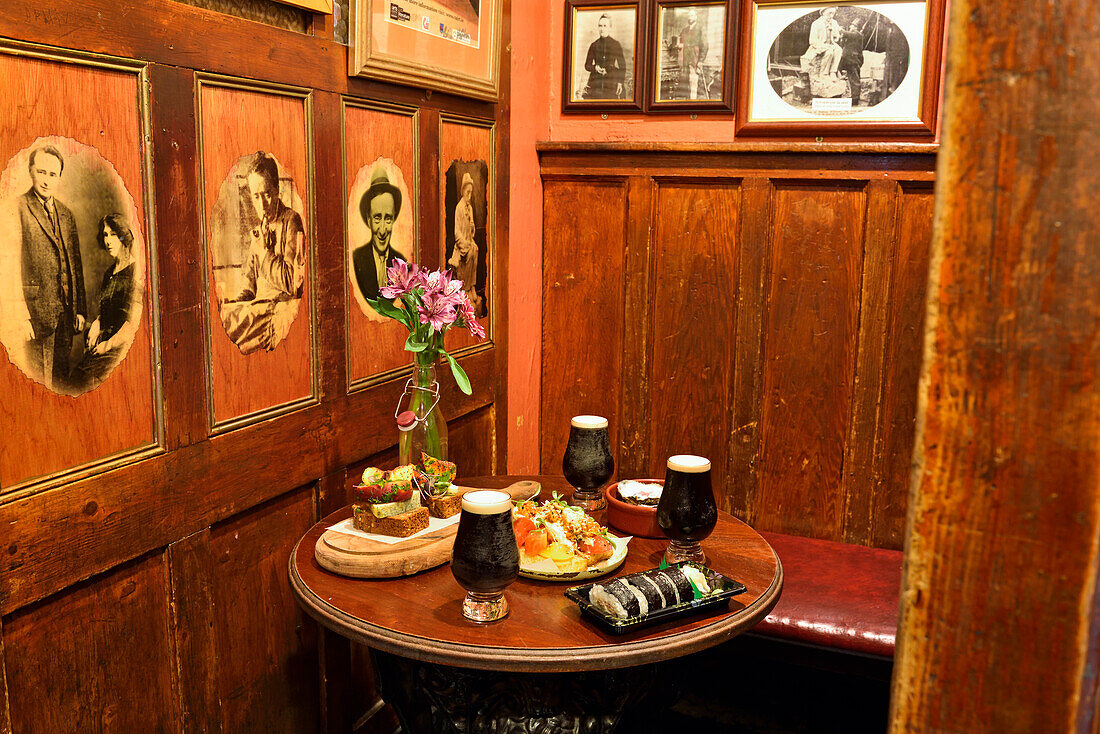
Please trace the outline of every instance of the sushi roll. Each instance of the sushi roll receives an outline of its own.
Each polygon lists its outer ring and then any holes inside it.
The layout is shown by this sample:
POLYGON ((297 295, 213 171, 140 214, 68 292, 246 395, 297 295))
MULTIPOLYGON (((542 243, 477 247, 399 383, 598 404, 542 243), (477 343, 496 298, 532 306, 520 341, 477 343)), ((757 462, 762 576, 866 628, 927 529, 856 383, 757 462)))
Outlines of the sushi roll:
POLYGON ((667 575, 661 570, 656 569, 642 573, 642 576, 650 581, 657 586, 666 602, 666 606, 673 606, 680 603, 681 599, 675 585, 667 575))
POLYGON ((703 572, 695 567, 685 565, 682 569, 684 574, 701 595, 706 595, 711 593, 711 589, 703 572))
POLYGON ((664 609, 664 597, 657 585, 642 577, 638 576, 630 576, 623 580, 631 590, 641 594, 642 598, 646 600, 645 606, 646 610, 643 614, 664 609))
POLYGON ((646 597, 621 579, 616 579, 606 584, 594 584, 589 592, 589 602, 597 609, 614 618, 623 619, 648 614, 649 609, 646 597))

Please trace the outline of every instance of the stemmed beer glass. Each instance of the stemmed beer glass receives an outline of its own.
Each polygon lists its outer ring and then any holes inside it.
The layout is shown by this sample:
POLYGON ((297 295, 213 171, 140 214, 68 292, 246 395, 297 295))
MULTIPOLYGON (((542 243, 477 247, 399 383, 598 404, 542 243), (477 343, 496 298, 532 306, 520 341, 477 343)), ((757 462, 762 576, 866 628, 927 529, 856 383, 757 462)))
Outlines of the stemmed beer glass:
POLYGON ((657 524, 670 541, 664 557, 669 564, 685 561, 691 561, 702 564, 706 561, 700 542, 711 534, 717 523, 717 509, 711 482, 711 462, 704 457, 689 455, 676 455, 668 458, 664 488, 656 512, 657 524))
POLYGON ((572 418, 569 437, 562 464, 564 477, 575 488, 571 504, 580 507, 590 514, 606 508, 606 501, 600 489, 614 474, 614 460, 611 453, 607 419, 599 416, 581 415, 572 418))
POLYGON ((455 579, 467 593, 462 606, 463 616, 475 622, 490 622, 505 618, 509 610, 503 591, 518 577, 519 563, 519 552, 512 523, 512 502, 508 493, 496 490, 476 490, 463 494, 461 514, 452 553, 451 570, 455 579))

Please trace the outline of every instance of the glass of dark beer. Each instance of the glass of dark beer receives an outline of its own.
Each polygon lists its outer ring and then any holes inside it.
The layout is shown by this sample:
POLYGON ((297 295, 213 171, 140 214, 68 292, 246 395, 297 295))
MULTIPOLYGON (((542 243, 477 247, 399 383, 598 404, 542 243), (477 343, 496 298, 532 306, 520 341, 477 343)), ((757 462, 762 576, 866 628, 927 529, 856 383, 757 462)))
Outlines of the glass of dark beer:
POLYGON ((657 525, 671 541, 665 553, 665 558, 669 564, 684 561, 705 563, 705 556, 699 542, 710 535, 717 523, 717 509, 711 485, 711 463, 707 458, 690 455, 676 455, 668 458, 664 487, 656 512, 657 525))
POLYGON ((581 415, 572 418, 569 437, 562 464, 564 477, 574 488, 571 504, 580 507, 590 514, 606 509, 606 500, 600 488, 610 479, 614 472, 614 460, 611 453, 607 419, 599 416, 581 415))
POLYGON ((508 604, 502 591, 517 578, 519 567, 519 553, 512 522, 512 504, 510 496, 506 492, 494 490, 476 490, 463 494, 461 514, 452 553, 451 572, 461 587, 467 591, 462 608, 464 617, 476 622, 493 622, 508 615, 508 604))

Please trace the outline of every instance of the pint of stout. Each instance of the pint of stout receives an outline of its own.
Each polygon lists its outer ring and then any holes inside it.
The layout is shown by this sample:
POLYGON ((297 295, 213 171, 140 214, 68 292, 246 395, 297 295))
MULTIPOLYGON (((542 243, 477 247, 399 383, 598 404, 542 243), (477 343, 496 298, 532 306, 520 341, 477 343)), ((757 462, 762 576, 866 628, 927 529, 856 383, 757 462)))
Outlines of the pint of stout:
POLYGON ((503 590, 517 578, 519 566, 519 553, 512 522, 512 505, 510 496, 505 492, 494 490, 476 490, 463 494, 461 515, 452 553, 451 568, 454 578, 467 592, 463 605, 463 616, 477 622, 488 622, 503 618, 508 612, 507 602, 503 595, 503 590))
POLYGON ((717 509, 711 482, 711 463, 707 458, 690 455, 677 455, 668 458, 664 488, 656 512, 657 525, 671 541, 664 558, 671 564, 681 561, 692 561, 703 564, 705 558, 699 542, 711 534, 717 523, 717 509))

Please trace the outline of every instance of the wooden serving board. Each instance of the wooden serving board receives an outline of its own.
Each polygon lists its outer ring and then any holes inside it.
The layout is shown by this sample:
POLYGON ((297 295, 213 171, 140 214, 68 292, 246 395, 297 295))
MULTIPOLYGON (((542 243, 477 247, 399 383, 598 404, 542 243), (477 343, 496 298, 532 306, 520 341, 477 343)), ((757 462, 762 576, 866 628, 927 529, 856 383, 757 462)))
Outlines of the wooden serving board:
MULTIPOLYGON (((402 542, 390 544, 328 530, 323 533, 315 544, 315 558, 322 567, 340 575, 358 578, 393 578, 412 574, 449 562, 458 523, 402 542)), ((502 490, 518 501, 538 495, 541 487, 537 481, 523 480, 512 484, 502 490)), ((477 488, 458 486, 460 494, 477 488)))

